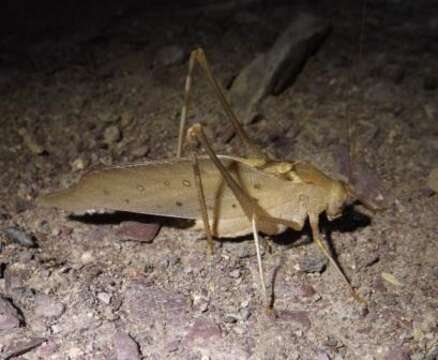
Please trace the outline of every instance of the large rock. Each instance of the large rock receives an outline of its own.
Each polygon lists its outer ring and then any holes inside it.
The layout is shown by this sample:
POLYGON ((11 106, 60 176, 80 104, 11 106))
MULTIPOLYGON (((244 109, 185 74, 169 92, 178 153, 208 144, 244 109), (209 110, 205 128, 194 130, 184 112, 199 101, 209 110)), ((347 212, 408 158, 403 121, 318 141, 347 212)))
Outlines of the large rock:
POLYGON ((22 317, 17 310, 12 304, 9 300, 1 296, 0 297, 0 331, 5 331, 17 328, 21 325, 22 321, 22 317))
POLYGON ((234 81, 230 91, 230 99, 235 109, 244 123, 249 123, 252 119, 256 112, 256 107, 265 96, 270 95, 278 95, 288 87, 293 81, 301 69, 306 60, 315 52, 329 31, 329 27, 328 23, 317 17, 305 13, 301 13, 294 17, 287 28, 276 41, 270 50, 257 56, 248 66, 244 68, 234 81))

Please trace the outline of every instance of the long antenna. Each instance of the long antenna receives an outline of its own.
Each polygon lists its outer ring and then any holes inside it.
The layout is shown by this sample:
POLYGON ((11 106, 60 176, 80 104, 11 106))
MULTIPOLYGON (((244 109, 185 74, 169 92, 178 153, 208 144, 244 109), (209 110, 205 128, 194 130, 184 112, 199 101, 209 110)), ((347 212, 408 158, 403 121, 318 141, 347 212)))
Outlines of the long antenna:
MULTIPOLYGON (((347 103, 346 109, 346 113, 348 133, 347 137, 348 141, 348 150, 347 173, 347 178, 351 183, 355 180, 354 176, 353 165, 355 163, 356 155, 356 132, 353 128, 352 118, 350 108, 350 107, 347 103)), ((352 69, 352 83, 357 85, 358 79, 359 69, 362 64, 363 54, 363 46, 365 38, 365 34, 367 6, 368 5, 367 0, 363 0, 362 5, 361 14, 362 12, 361 21, 359 39, 359 47, 357 56, 357 70, 352 69)), ((353 65, 356 61, 353 61, 353 65)))

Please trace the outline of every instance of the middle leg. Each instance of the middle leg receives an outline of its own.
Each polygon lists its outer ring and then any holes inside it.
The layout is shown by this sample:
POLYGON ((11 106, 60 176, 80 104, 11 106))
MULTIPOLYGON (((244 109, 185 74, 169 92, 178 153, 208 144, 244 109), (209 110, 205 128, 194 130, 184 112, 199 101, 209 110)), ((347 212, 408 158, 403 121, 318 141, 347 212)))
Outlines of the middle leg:
MULTIPOLYGON (((259 211, 256 210, 258 206, 255 200, 245 193, 245 192, 224 166, 216 155, 204 133, 200 124, 196 124, 187 130, 187 141, 192 144, 197 140, 199 140, 206 150, 210 158, 223 177, 227 186, 230 188, 236 198, 249 221, 252 223, 252 228, 256 249, 259 273, 264 299, 264 301, 268 308, 270 307, 270 302, 267 295, 263 267, 261 259, 257 225, 259 211)), ((205 196, 203 198, 204 205, 200 207, 203 212, 204 226, 211 235, 210 226, 208 220, 207 208, 205 204, 205 196)), ((202 184, 200 190, 199 193, 202 193, 202 184)))

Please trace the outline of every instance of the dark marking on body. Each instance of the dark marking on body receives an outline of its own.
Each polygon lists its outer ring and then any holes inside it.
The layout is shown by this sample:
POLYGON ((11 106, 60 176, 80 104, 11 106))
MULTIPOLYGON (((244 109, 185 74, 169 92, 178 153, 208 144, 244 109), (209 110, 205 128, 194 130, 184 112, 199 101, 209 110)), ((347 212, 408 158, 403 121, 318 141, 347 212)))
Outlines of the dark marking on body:
POLYGON ((261 189, 261 185, 257 183, 254 184, 254 189, 260 190, 261 189))
POLYGON ((176 206, 181 207, 184 205, 180 202, 178 200, 176 203, 176 206))
POLYGON ((103 193, 105 196, 109 196, 110 194, 110 192, 106 189, 104 187, 103 192, 103 193))
POLYGON ((126 204, 130 204, 130 200, 128 199, 124 199, 124 201, 126 204))
POLYGON ((145 189, 143 185, 137 185, 136 187, 138 191, 143 192, 145 191, 145 189))

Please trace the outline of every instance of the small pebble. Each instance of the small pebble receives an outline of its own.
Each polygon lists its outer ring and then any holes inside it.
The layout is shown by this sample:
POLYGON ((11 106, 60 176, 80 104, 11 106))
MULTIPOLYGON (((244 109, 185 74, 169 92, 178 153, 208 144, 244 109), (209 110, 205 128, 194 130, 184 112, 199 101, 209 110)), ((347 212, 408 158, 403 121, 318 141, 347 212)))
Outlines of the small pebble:
POLYGON ((120 141, 122 137, 122 134, 118 126, 113 125, 108 127, 107 127, 104 132, 104 143, 110 145, 114 144, 120 141))
POLYGON ((421 330, 425 333, 433 333, 438 326, 438 319, 435 312, 431 310, 427 311, 423 314, 423 320, 420 325, 421 330))
POLYGON ((435 120, 438 114, 438 107, 437 107, 433 104, 425 104, 423 107, 424 111, 426 115, 429 120, 435 120))
POLYGON ((278 313, 278 317, 281 321, 294 322, 299 324, 302 328, 309 329, 311 326, 311 321, 309 317, 309 313, 304 311, 295 311, 283 310, 278 313))
POLYGON ((61 332, 63 330, 63 326, 62 328, 61 324, 57 323, 58 324, 53 324, 50 328, 53 334, 57 334, 61 332))
POLYGON ((325 269, 327 265, 327 259, 322 256, 308 255, 298 261, 298 265, 297 267, 299 271, 301 271, 309 273, 322 273, 325 269))
POLYGON ((126 127, 132 123, 133 119, 134 118, 132 113, 127 111, 126 111, 122 113, 120 117, 120 125, 125 128, 126 127))
POLYGON ((188 345, 200 341, 206 343, 212 343, 219 340, 222 335, 221 330, 218 325, 211 320, 203 318, 199 318, 195 320, 193 325, 189 328, 184 340, 188 345))
POLYGON ((329 360, 331 359, 329 355, 325 352, 324 351, 320 351, 318 354, 316 359, 319 360, 329 360))
POLYGON ((57 318, 61 316, 64 312, 65 308, 63 304, 55 300, 49 296, 44 294, 37 294, 35 301, 36 306, 35 309, 35 313, 39 316, 50 318, 57 318))
POLYGON ((243 321, 247 321, 251 315, 252 313, 250 308, 246 307, 245 308, 241 308, 239 312, 240 314, 240 319, 243 321))
POLYGON ((106 123, 110 123, 114 121, 115 119, 113 112, 108 111, 106 112, 99 112, 98 117, 99 122, 106 123))
POLYGON ((302 285, 294 287, 294 292, 296 295, 296 296, 304 298, 312 297, 316 292, 314 288, 310 285, 302 285))
POLYGON ((234 269, 236 270, 232 270, 229 274, 230 277, 235 279, 240 277, 240 270, 238 269, 234 269))
POLYGON ((87 264, 91 263, 95 261, 95 257, 94 257, 92 252, 90 251, 85 251, 81 256, 80 260, 83 264, 87 264))
POLYGON ((1 231, 10 241, 25 247, 36 247, 36 243, 35 238, 31 235, 28 234, 23 230, 17 227, 8 227, 1 230, 1 231))
POLYGON ((135 148, 132 152, 132 155, 136 158, 142 158, 146 156, 149 152, 150 150, 149 146, 145 145, 135 148))
POLYGON ((47 153, 45 149, 35 141, 31 135, 29 134, 25 128, 20 128, 18 131, 19 135, 21 135, 24 143, 30 151, 34 154, 39 155, 43 155, 47 153))
POLYGON ((22 321, 21 322, 20 316, 17 310, 8 299, 0 296, 0 331, 6 330, 10 330, 19 327, 22 321))
POLYGON ((61 228, 57 227, 53 228, 51 232, 51 236, 54 236, 55 237, 60 235, 61 233, 61 228))
POLYGON ((159 224, 151 223, 143 223, 131 221, 127 221, 122 223, 121 223, 116 232, 118 237, 122 240, 127 241, 127 240, 132 241, 144 242, 148 243, 152 242, 158 233, 160 226, 159 224))
POLYGON ((224 322, 227 323, 228 323, 232 324, 237 323, 238 319, 239 321, 239 317, 238 315, 230 314, 226 314, 224 318, 224 322))
POLYGON ((408 352, 404 348, 400 347, 394 347, 394 348, 387 352, 384 357, 384 360, 410 360, 411 358, 408 352))
POLYGON ((200 292, 202 293, 197 293, 193 294, 193 308, 195 312, 200 313, 206 312, 208 310, 210 302, 210 299, 207 292, 200 292))
POLYGON ((425 360, 434 360, 438 359, 438 345, 434 345, 427 354, 425 360))
POLYGON ((436 193, 438 193, 438 168, 433 168, 430 173, 427 180, 427 186, 431 189, 436 193))
POLYGON ((174 340, 169 342, 166 347, 167 352, 171 353, 177 351, 179 347, 179 342, 178 340, 174 340))
POLYGON ((145 274, 149 274, 153 272, 155 267, 154 268, 154 264, 150 263, 146 263, 143 269, 145 274))
POLYGON ((110 304, 111 300, 111 295, 105 292, 100 292, 97 294, 97 298, 103 303, 107 305, 110 304))
POLYGON ((17 269, 17 265, 8 265, 4 272, 5 288, 7 293, 9 293, 15 289, 21 289, 25 288, 25 282, 24 278, 27 277, 22 273, 24 272, 17 269))
POLYGON ((78 171, 82 170, 86 167, 87 167, 89 162, 81 158, 77 158, 71 163, 71 167, 73 171, 78 171))

